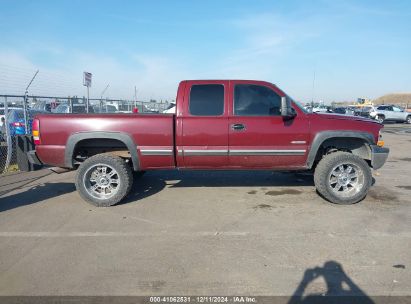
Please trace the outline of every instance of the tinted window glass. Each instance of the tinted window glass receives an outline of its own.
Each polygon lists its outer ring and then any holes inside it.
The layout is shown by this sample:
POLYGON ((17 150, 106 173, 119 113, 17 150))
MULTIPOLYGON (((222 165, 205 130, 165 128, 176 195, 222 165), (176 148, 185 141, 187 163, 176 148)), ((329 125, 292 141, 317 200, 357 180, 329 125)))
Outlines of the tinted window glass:
POLYGON ((224 110, 224 86, 219 84, 209 84, 205 85, 194 85, 191 87, 189 107, 190 112, 192 115, 205 116, 218 116, 223 114, 224 110))
POLYGON ((263 86, 242 84, 235 86, 234 99, 234 111, 235 115, 258 116, 281 115, 280 108, 281 110, 281 97, 272 90, 263 86))

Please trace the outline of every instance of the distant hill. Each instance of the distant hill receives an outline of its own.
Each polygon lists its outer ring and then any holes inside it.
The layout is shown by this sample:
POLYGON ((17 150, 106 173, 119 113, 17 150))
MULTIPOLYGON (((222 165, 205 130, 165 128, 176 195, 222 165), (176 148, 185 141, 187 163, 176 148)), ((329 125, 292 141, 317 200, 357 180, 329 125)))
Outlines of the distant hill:
POLYGON ((408 107, 411 107, 411 93, 393 93, 391 94, 387 94, 378 98, 374 99, 373 102, 375 104, 396 104, 400 105, 405 106, 408 104, 408 107))

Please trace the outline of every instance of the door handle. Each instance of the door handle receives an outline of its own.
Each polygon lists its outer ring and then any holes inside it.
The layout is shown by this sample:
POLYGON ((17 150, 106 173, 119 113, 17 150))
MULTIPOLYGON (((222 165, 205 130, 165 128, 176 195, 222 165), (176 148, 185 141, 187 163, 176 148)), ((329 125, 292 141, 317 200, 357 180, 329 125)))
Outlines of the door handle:
POLYGON ((238 130, 236 131, 245 130, 245 125, 243 124, 232 124, 231 126, 232 130, 238 130))

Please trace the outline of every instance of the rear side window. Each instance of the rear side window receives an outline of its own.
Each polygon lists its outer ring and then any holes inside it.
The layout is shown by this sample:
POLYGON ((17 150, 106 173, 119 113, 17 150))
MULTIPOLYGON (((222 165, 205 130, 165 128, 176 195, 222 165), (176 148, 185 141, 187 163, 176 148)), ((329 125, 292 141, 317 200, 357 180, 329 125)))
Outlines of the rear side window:
POLYGON ((202 116, 221 116, 224 112, 224 86, 219 84, 208 84, 204 85, 192 85, 190 93, 189 110, 191 115, 202 116))
POLYGON ((244 116, 274 116, 281 115, 281 97, 272 90, 266 87, 257 85, 240 84, 235 86, 234 95, 234 114, 244 116))

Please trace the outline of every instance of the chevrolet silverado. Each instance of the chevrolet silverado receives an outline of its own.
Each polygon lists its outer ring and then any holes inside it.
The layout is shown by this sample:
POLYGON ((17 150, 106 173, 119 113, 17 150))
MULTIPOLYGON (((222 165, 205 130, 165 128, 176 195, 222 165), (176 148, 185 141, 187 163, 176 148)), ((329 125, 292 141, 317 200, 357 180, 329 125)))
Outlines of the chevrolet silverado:
POLYGON ((376 121, 359 117, 331 114, 308 113, 273 83, 261 81, 237 80, 187 80, 180 82, 177 93, 175 114, 64 114, 38 115, 33 122, 33 137, 36 149, 27 153, 30 161, 37 164, 45 164, 77 170, 75 181, 76 187, 82 198, 97 206, 111 206, 121 201, 130 191, 133 181, 133 171, 140 172, 159 169, 216 169, 231 170, 240 169, 259 170, 314 171, 314 184, 319 194, 330 202, 340 204, 352 204, 361 201, 366 195, 372 183, 372 169, 379 169, 386 161, 389 151, 384 145, 380 133, 383 126, 376 121))

